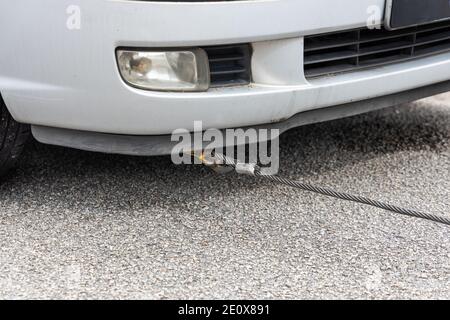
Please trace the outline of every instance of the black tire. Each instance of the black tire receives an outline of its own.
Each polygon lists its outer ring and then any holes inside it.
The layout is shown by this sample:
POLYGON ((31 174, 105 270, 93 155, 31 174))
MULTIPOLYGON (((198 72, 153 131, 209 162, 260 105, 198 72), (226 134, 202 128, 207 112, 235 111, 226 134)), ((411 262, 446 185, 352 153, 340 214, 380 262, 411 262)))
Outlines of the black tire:
POLYGON ((15 166, 19 157, 30 134, 30 126, 18 123, 12 117, 8 111, 0 94, 0 177, 4 175, 15 166))

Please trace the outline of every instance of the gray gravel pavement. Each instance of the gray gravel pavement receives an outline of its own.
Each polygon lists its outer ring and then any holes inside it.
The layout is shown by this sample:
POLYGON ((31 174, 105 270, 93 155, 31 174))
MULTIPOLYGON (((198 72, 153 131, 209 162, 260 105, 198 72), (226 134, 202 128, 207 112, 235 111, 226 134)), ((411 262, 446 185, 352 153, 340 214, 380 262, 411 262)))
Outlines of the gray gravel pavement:
MULTIPOLYGON (((201 166, 173 166, 169 157, 143 158, 98 154, 30 143, 18 170, 0 185, 0 298, 281 298, 450 298, 450 228, 433 223, 400 216, 369 207, 327 198, 264 182, 257 182, 250 177, 216 176, 201 166)), ((337 121, 298 128, 283 135, 281 143, 281 175, 435 213, 450 214, 450 93, 414 103, 337 121)))

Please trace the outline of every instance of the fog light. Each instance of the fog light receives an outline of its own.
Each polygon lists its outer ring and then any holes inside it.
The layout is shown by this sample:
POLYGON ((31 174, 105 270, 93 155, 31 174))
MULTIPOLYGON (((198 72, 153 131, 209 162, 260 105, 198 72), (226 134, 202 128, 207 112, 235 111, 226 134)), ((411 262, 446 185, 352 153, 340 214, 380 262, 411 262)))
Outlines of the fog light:
POLYGON ((161 51, 157 50, 153 51, 117 50, 117 56, 120 72, 123 78, 128 84, 142 89, 164 91, 206 91, 209 87, 210 79, 208 58, 206 52, 202 49, 198 48, 194 49, 175 51, 161 51))

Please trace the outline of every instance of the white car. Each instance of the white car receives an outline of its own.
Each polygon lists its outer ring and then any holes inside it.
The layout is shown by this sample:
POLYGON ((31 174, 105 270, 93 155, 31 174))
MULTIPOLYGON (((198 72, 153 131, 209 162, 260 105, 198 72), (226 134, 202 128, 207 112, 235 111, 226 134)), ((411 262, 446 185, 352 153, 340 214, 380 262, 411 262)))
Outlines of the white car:
POLYGON ((194 122, 202 120, 203 129, 259 127, 276 128, 284 131, 295 126, 357 114, 421 98, 450 90, 450 6, 448 0, 232 0, 137 1, 124 0, 17 0, 0 2, 0 94, 0 173, 14 165, 29 131, 39 142, 93 151, 138 155, 169 154, 173 145, 170 136, 175 129, 194 130, 194 122))

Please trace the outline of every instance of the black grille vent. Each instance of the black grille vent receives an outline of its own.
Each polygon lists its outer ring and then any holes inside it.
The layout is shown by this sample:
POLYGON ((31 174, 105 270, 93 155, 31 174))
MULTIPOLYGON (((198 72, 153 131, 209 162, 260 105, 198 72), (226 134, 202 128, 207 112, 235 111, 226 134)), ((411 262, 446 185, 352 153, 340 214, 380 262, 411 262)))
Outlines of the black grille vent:
POLYGON ((305 37, 305 49, 304 66, 306 78, 310 78, 339 73, 358 70, 364 68, 380 66, 445 52, 450 50, 450 23, 449 21, 395 31, 389 31, 385 29, 371 30, 365 28, 313 36, 305 37))
POLYGON ((209 59, 211 80, 211 87, 219 87, 241 85, 249 85, 251 78, 251 49, 249 44, 244 44, 242 45, 234 45, 218 46, 204 47, 209 59))

